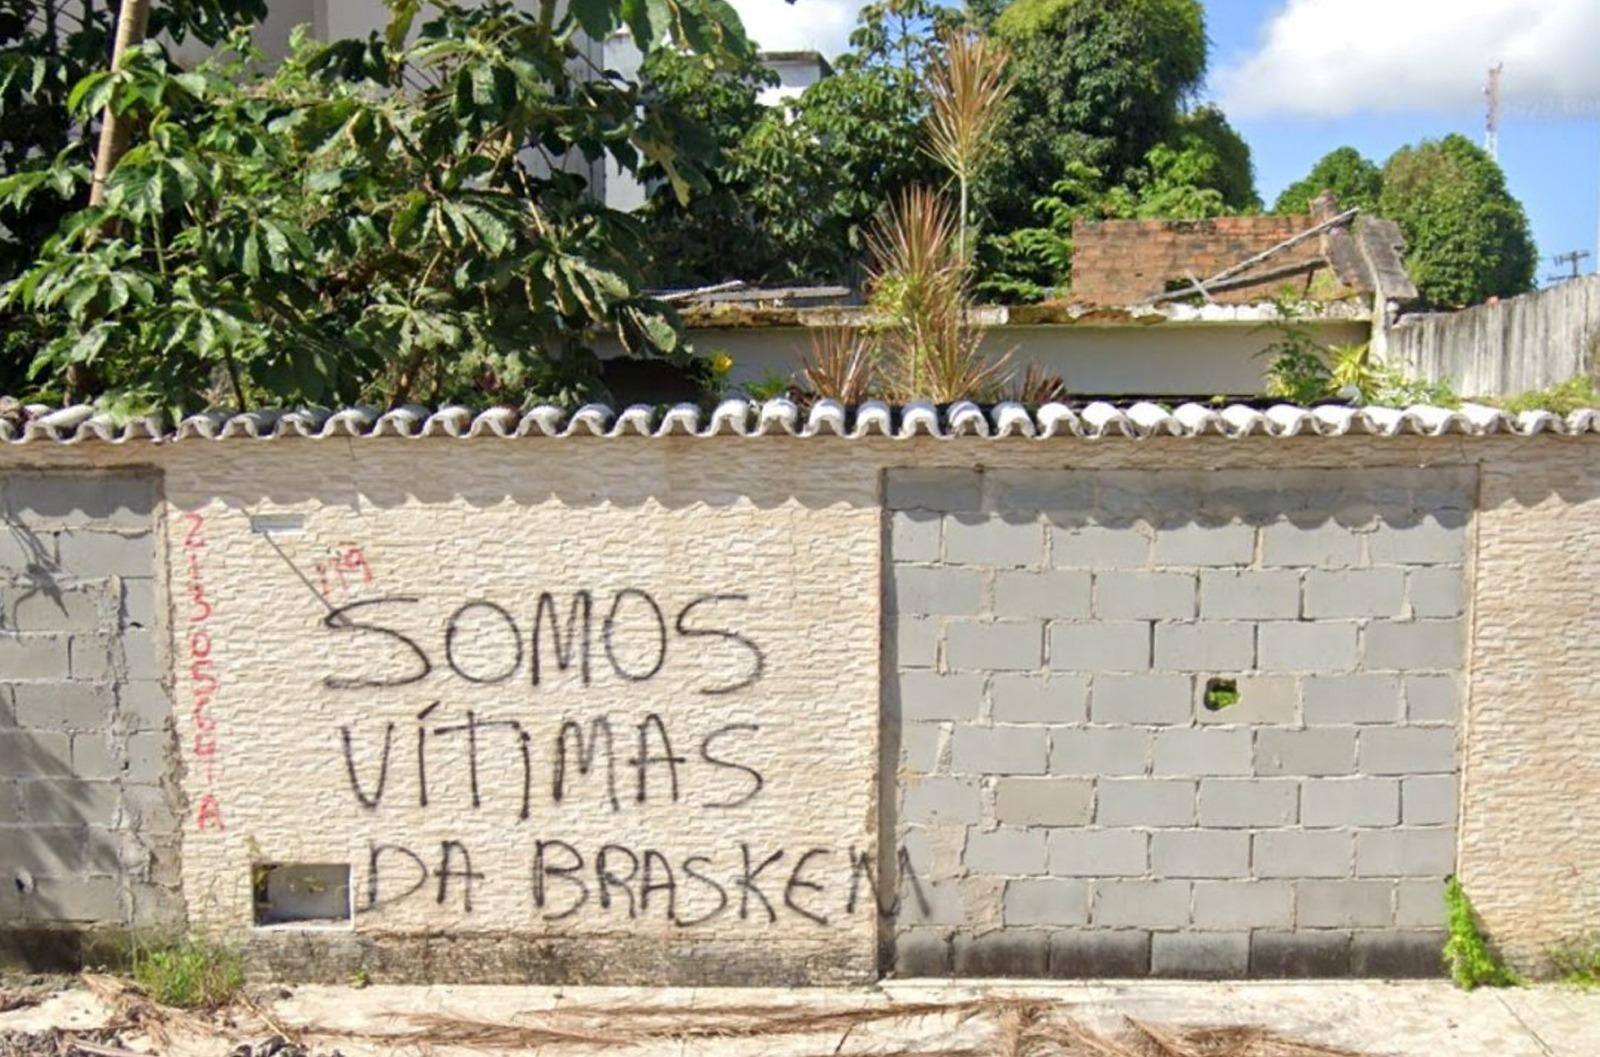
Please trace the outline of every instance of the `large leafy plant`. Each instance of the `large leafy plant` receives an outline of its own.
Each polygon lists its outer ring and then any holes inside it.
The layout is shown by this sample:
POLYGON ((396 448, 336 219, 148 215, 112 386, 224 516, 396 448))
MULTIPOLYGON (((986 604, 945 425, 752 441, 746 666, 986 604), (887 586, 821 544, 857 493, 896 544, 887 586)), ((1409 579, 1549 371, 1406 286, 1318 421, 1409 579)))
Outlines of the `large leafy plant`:
MULTIPOLYGON (((109 106, 134 121, 135 143, 110 176, 103 206, 72 213, 35 263, 4 289, 4 302, 33 316, 45 337, 31 368, 42 385, 129 408, 349 402, 578 400, 599 390, 594 338, 608 330, 632 353, 688 357, 671 309, 641 294, 642 235, 635 222, 589 195, 585 174, 608 159, 629 172, 648 162, 684 197, 707 158, 678 115, 614 74, 593 68, 583 44, 626 26, 645 50, 669 45, 710 62, 749 54, 738 19, 722 0, 578 0, 559 15, 551 2, 530 15, 503 1, 474 7, 442 1, 419 28, 419 0, 390 0, 395 15, 386 36, 324 45, 297 38, 290 59, 265 78, 251 76, 259 58, 236 36, 232 56, 182 73, 149 44, 112 72, 81 80, 70 101, 80 121, 109 106)), ((76 158, 0 180, 0 199, 20 209, 41 196, 79 193, 88 173, 76 158)))
POLYGON ((1382 170, 1353 147, 1346 146, 1332 150, 1321 158, 1306 176, 1285 188, 1274 202, 1273 212, 1281 214, 1307 214, 1311 212, 1311 203, 1325 191, 1331 191, 1341 208, 1359 208, 1369 211, 1376 209, 1382 189, 1382 170))
MULTIPOLYGON (((105 66, 117 17, 117 5, 70 0, 0 0, 0 175, 49 169, 63 162, 86 166, 91 163, 100 130, 100 114, 72 115, 66 103, 71 90, 84 76, 105 66)), ((0 283, 10 279, 32 261, 66 215, 84 205, 87 189, 67 177, 60 177, 58 194, 33 196, 20 203, 0 204, 0 283)), ((194 41, 211 46, 265 13, 265 0, 167 0, 153 4, 148 25, 153 39, 176 45, 194 41)), ((0 311, 0 391, 15 392, 23 382, 26 363, 40 337, 26 317, 0 311)))
POLYGON ((681 64, 646 65, 650 87, 683 108, 716 106, 724 122, 717 132, 721 148, 709 195, 696 196, 687 207, 664 188, 657 191, 647 209, 657 272, 665 283, 693 284, 735 278, 753 281, 861 282, 871 222, 888 203, 912 184, 942 183, 947 175, 927 149, 924 124, 930 105, 928 72, 943 60, 946 36, 963 21, 960 11, 931 0, 875 0, 861 8, 849 51, 833 60, 833 71, 786 105, 765 108, 755 103, 760 74, 738 69, 731 84, 726 71, 704 67, 686 71, 681 64))

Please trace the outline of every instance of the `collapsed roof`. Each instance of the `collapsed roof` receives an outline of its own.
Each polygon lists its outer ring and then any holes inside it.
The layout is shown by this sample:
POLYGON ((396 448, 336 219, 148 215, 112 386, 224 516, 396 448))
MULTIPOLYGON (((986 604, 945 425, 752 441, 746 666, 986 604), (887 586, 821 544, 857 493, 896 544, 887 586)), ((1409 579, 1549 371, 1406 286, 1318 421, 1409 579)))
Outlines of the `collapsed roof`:
POLYGON ((1404 240, 1395 222, 1355 210, 1339 211, 1331 194, 1316 200, 1311 215, 1268 215, 1223 217, 1201 220, 1127 220, 1081 221, 1074 224, 1070 301, 1087 304, 1124 306, 1189 299, 1228 304, 1261 302, 1288 290, 1301 301, 1330 302, 1353 299, 1407 302, 1419 295, 1400 258, 1404 240))

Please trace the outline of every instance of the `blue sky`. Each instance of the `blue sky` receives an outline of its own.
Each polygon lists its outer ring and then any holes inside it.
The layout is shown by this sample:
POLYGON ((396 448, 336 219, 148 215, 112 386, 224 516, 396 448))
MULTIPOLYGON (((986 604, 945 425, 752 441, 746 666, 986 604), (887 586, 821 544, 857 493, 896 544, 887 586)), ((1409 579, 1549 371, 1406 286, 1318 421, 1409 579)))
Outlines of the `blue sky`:
MULTIPOLYGON (((1434 21, 1439 36, 1450 38, 1453 21, 1458 33, 1450 70, 1455 82, 1414 86, 1415 105, 1406 105, 1403 98, 1388 103, 1362 94, 1327 108, 1330 114, 1306 113, 1316 105, 1274 106, 1237 87, 1240 80, 1273 73, 1271 30, 1284 35, 1285 0, 1212 0, 1207 6, 1213 76, 1207 95, 1220 100, 1252 149, 1259 191, 1268 205, 1282 188, 1300 177, 1328 150, 1347 143, 1381 164, 1398 146, 1458 131, 1481 143, 1485 117, 1481 86, 1492 61, 1506 62, 1502 83, 1506 101, 1501 124, 1499 156, 1512 192, 1524 202, 1541 252, 1540 282, 1558 269, 1549 257, 1575 249, 1595 252, 1600 208, 1600 106, 1596 108, 1592 69, 1560 70, 1565 54, 1539 55, 1540 41, 1531 42, 1521 67, 1478 38, 1495 34, 1474 25, 1484 13, 1466 11, 1473 3, 1434 5, 1424 0, 1389 0, 1390 4, 1450 7, 1434 21), (1517 84, 1518 75, 1540 59, 1541 85, 1517 84)), ((1350 77, 1372 82, 1384 76, 1384 57, 1346 53, 1350 77)), ((1524 10, 1560 7, 1549 0, 1519 0, 1524 10)), ((1295 61, 1294 44, 1278 44, 1285 66, 1295 61)), ((1347 17, 1363 22, 1359 3, 1344 3, 1347 17)), ((1360 33, 1383 32, 1381 21, 1365 23, 1360 33)), ((1590 256, 1583 268, 1594 271, 1596 259, 1590 256)), ((1581 0, 1598 12, 1600 0, 1581 0)), ((1517 6, 1479 3, 1479 9, 1517 6)), ((1391 25, 1390 33, 1405 34, 1405 27, 1391 25)), ((1591 35, 1586 48, 1600 45, 1591 35)))
MULTIPOLYGON (((1211 76, 1203 97, 1219 101, 1252 148, 1259 191, 1268 206, 1283 187, 1304 175, 1323 153, 1350 144, 1380 164, 1399 146, 1456 131, 1482 142, 1484 118, 1482 88, 1489 65, 1504 62, 1500 158, 1512 190, 1525 204, 1541 252, 1540 281, 1557 270, 1550 256, 1578 248, 1595 254, 1600 195, 1600 0, 1209 0, 1206 4, 1211 50, 1211 76)), ((734 0, 754 38, 769 49, 813 47, 831 54, 843 48, 860 0, 734 0)), ((1598 260, 1591 255, 1584 270, 1594 271, 1598 260)))

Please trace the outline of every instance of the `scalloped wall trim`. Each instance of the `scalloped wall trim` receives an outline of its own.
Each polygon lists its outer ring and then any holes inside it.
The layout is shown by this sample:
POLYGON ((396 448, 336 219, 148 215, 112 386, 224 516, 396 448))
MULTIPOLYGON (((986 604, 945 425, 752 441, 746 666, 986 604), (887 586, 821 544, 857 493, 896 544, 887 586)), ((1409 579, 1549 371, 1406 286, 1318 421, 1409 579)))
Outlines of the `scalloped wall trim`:
POLYGON ((910 439, 925 436, 941 439, 984 438, 1078 439, 1176 437, 1417 436, 1580 435, 1600 432, 1600 409, 1583 409, 1564 416, 1537 410, 1513 415, 1485 405, 1467 404, 1455 410, 1422 404, 1406 408, 1278 405, 1263 410, 1238 404, 1222 408, 1190 403, 1171 410, 1145 401, 1123 409, 1100 401, 1077 410, 1054 402, 1032 411, 1017 403, 1002 403, 987 410, 965 401, 941 409, 924 402, 899 407, 872 401, 853 409, 824 399, 805 411, 791 401, 780 399, 762 403, 729 399, 708 413, 692 403, 663 408, 636 405, 620 410, 592 403, 574 411, 543 405, 524 412, 501 408, 478 412, 462 407, 429 408, 409 406, 385 412, 364 406, 340 410, 264 411, 233 415, 217 412, 187 417, 170 430, 157 418, 115 419, 83 404, 62 409, 29 405, 23 426, 0 418, 0 442, 106 442, 355 437, 546 438, 587 437, 760 436, 910 439))

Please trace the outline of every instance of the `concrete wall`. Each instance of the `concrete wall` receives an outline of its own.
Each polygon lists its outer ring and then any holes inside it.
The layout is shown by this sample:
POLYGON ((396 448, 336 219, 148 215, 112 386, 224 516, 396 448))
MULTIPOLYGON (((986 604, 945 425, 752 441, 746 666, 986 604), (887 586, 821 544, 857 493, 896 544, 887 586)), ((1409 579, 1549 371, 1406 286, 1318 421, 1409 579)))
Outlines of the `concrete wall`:
POLYGON ((1455 869, 1459 715, 1470 476, 1397 472, 889 471, 887 498, 893 513, 890 643, 899 677, 888 704, 899 711, 898 834, 928 893, 906 892, 898 921, 899 972, 1011 975, 1425 975, 1438 972, 1445 877, 1455 869), (1236 690, 1236 704, 1207 694, 1236 690))
POLYGON ((1408 317, 1388 331, 1386 358, 1410 375, 1451 385, 1460 395, 1471 397, 1508 397, 1539 390, 1600 370, 1600 277, 1592 276, 1561 283, 1547 290, 1477 306, 1457 312, 1408 317))
POLYGON ((31 927, 65 922, 80 926, 157 926, 182 922, 177 870, 177 778, 171 749, 171 708, 163 685, 156 626, 161 607, 156 535, 157 478, 149 474, 39 474, 20 471, 0 474, 5 531, 0 540, 0 872, 0 947, 50 947, 31 927))
POLYGON ((335 915, 309 923, 328 931, 328 951, 309 966, 295 927, 257 928, 258 947, 287 971, 345 972, 372 961, 379 938, 408 953, 450 936, 455 958, 517 958, 516 972, 549 980, 830 980, 871 977, 877 948, 870 882, 857 873, 857 855, 875 852, 878 656, 868 648, 880 621, 876 596, 859 591, 859 575, 875 576, 879 524, 869 481, 834 488, 821 466, 759 486, 744 467, 696 458, 681 466, 672 444, 654 448, 505 448, 477 459, 448 448, 363 453, 358 473, 317 444, 286 450, 267 467, 242 448, 227 449, 198 476, 168 476, 176 622, 180 732, 211 742, 188 761, 192 832, 184 850, 184 881, 193 922, 248 933, 264 909, 253 886, 262 864, 344 865, 352 895, 335 915))
POLYGON ((5 929, 184 918, 246 941, 259 962, 287 975, 338 978, 359 967, 383 978, 806 982, 924 971, 1324 973, 1423 970, 1444 871, 1460 873, 1496 941, 1532 969, 1554 944, 1600 928, 1600 778, 1593 672, 1600 667, 1600 616, 1585 585, 1600 577, 1600 440, 1540 436, 1056 441, 753 439, 201 441, 6 445, 0 452, 14 540, 38 540, 8 558, 4 729, 5 929), (569 638, 562 670, 543 593, 564 622, 576 591, 593 596, 588 684, 569 638), (1242 702, 1213 716, 1196 700, 1210 677, 1238 677, 1242 702), (21 869, 52 898, 13 896, 21 869), (610 719, 615 751, 593 747, 600 716, 610 719), (40 607, 40 582, 68 601, 40 607))
MULTIPOLYGON (((1145 326, 1036 326, 1010 325, 989 330, 984 347, 995 358, 1010 353, 1012 366, 1019 375, 1031 363, 1061 376, 1073 398, 1138 395, 1148 397, 1262 394, 1268 361, 1261 352, 1272 339, 1255 324, 1159 324, 1145 326)), ((732 329, 695 329, 690 334, 698 350, 728 352, 734 362, 730 380, 737 386, 777 377, 793 377, 810 347, 810 335, 806 327, 759 327, 732 329)), ((1360 344, 1370 336, 1366 322, 1339 320, 1307 324, 1319 340, 1329 344, 1360 344)), ((617 354, 618 349, 602 346, 602 354, 617 354)))

